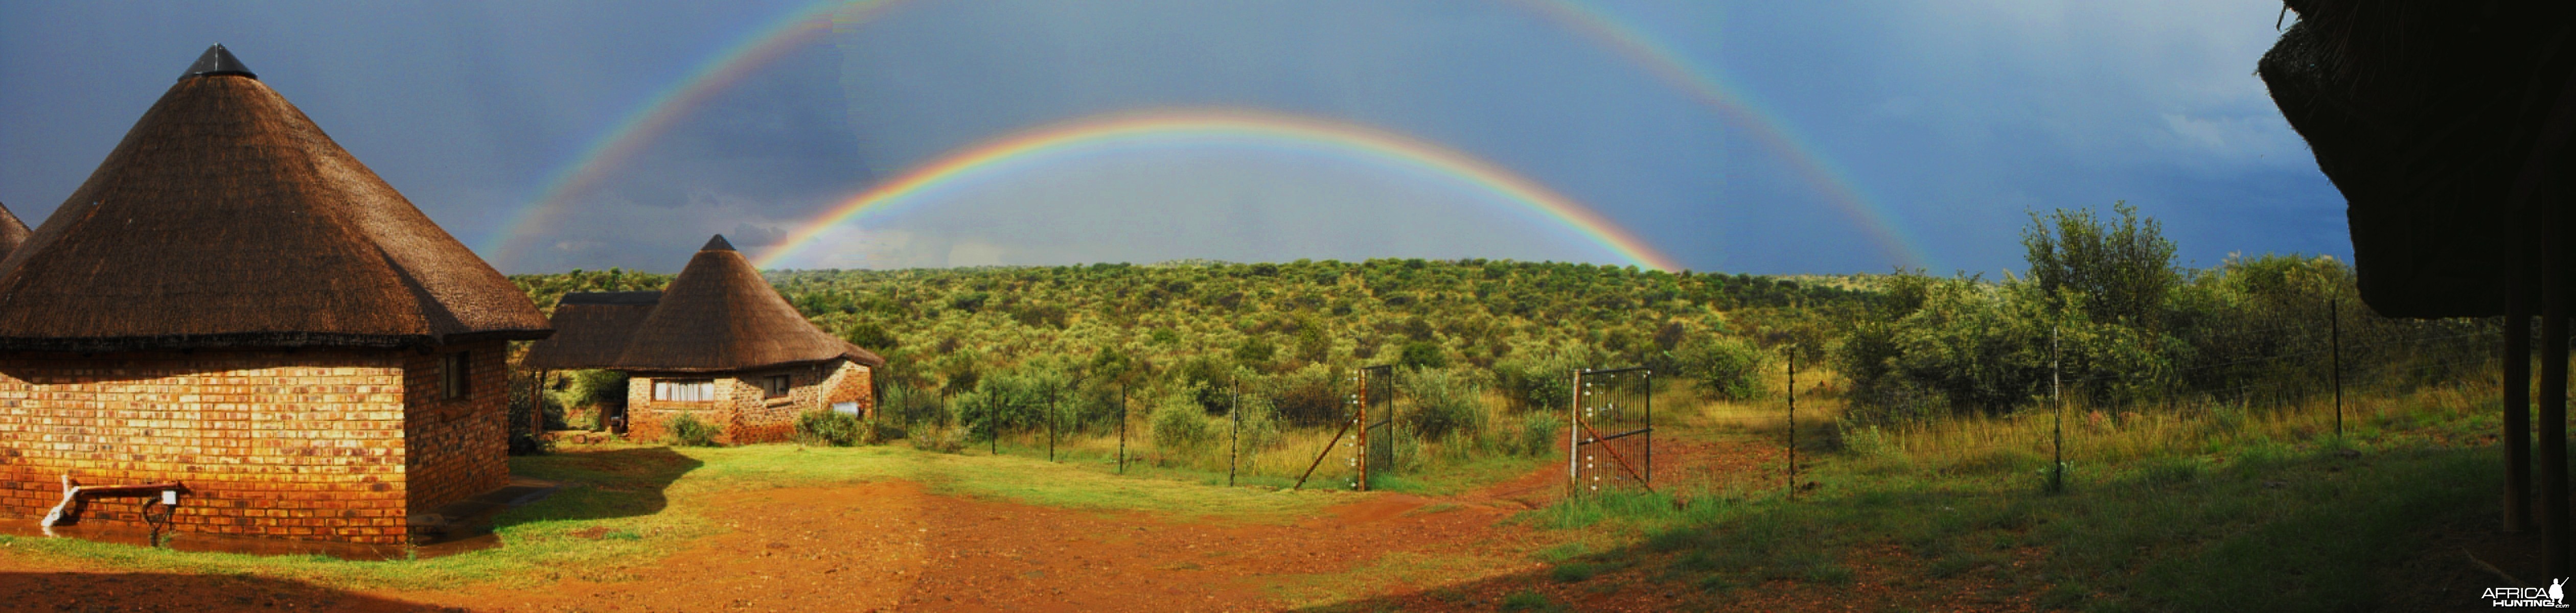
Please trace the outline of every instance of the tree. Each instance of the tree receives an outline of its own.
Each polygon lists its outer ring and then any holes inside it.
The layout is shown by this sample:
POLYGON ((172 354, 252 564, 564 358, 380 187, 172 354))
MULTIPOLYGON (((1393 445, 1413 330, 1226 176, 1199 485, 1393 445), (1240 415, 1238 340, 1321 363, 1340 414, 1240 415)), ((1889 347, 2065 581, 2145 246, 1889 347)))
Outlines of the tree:
POLYGON ((2054 301, 2070 288, 2081 298, 2081 304, 2052 304, 2059 310, 2078 308, 2094 320, 2153 330, 2160 328, 2159 314, 2168 295, 2181 284, 2182 276, 2173 263, 2175 244, 2161 236, 2159 222, 2137 217, 2136 208, 2121 201, 2113 205, 2120 218, 2115 225, 2106 228, 2089 210, 2058 210, 2046 217, 2032 212, 2032 225, 2022 232, 2032 281, 2054 301))

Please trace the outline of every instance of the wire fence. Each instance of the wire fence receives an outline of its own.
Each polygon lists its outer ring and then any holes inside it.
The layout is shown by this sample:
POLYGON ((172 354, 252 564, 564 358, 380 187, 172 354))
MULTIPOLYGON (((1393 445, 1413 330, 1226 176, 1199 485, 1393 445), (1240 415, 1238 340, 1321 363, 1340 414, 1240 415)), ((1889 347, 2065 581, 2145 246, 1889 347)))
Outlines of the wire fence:
MULTIPOLYGON (((1863 420, 1842 415, 1832 433, 1844 449, 1863 458, 1932 464, 1946 472, 2027 471, 2044 489, 2063 489, 2097 466, 2145 458, 2188 458, 2208 451, 2214 439, 2266 437, 2304 440, 2351 435, 2357 415, 2386 411, 2386 398, 2430 389, 2492 383, 2502 354, 2501 326, 2493 320, 2402 321, 2346 312, 2329 302, 2322 320, 2231 330, 2242 338, 2267 339, 2250 355, 2140 371, 2083 373, 2065 364, 2055 337, 2036 393, 2015 410, 1996 413, 1958 411, 1930 396, 1899 397, 1896 407, 1879 406, 1863 420)), ((1786 419, 1820 423, 1819 415, 1798 416, 1794 382, 1786 419)), ((1797 455, 1785 471, 1791 496, 1796 492, 1797 455)), ((1795 425, 1782 438, 1796 452, 1795 425)))

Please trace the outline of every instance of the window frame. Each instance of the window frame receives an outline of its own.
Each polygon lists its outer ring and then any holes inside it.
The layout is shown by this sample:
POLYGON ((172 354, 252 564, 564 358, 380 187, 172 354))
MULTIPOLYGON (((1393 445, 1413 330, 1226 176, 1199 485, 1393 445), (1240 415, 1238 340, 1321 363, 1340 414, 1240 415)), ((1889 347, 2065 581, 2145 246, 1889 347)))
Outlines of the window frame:
POLYGON ((654 379, 652 399, 657 402, 707 402, 716 400, 713 379, 654 379), (696 396, 693 398, 683 398, 683 396, 696 396))
POLYGON ((456 400, 470 397, 472 391, 471 378, 472 365, 471 350, 463 350, 440 355, 439 380, 441 400, 456 400))

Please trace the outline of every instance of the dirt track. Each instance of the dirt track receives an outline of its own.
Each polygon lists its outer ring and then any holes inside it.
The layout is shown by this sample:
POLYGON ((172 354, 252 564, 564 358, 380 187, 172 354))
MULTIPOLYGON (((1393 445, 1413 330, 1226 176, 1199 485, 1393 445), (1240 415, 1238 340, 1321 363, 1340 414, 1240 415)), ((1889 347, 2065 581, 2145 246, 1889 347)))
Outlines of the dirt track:
MULTIPOLYGON (((549 584, 521 590, 480 586, 448 591, 354 593, 283 580, 125 573, 83 562, 40 563, 0 553, 0 601, 28 610, 99 611, 307 610, 642 611, 800 610, 1043 611, 1267 611, 1319 598, 1396 597, 1443 585, 1474 583, 1489 588, 1544 574, 1533 529, 1503 520, 1559 496, 1563 469, 1552 466, 1457 497, 1363 493, 1293 525, 1248 525, 1219 520, 1189 521, 1145 514, 1082 511, 931 493, 917 483, 895 481, 836 487, 780 489, 727 494, 709 502, 728 531, 701 539, 669 558, 628 569, 566 569, 549 584)), ((1681 465, 1733 464, 1723 471, 1749 475, 1771 456, 1761 450, 1701 448, 1668 455, 1678 478, 1681 465)))

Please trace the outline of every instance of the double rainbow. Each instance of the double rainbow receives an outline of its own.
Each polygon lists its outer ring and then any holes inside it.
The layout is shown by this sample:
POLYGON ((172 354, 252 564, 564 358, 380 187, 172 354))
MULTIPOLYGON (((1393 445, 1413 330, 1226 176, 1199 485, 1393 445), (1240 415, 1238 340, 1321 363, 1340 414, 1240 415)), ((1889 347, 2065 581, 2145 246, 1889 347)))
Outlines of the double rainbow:
MULTIPOLYGON (((509 262, 546 228, 556 226, 569 200, 587 190, 708 99, 776 59, 852 25, 882 17, 901 0, 823 0, 788 14, 698 65, 670 89, 651 97, 554 174, 539 198, 526 207, 485 242, 483 251, 493 260, 509 262)), ((1840 170, 1795 136, 1775 114, 1767 111, 1656 38, 1600 10, 1574 0, 1496 0, 1501 4, 1515 6, 1599 43, 1746 130, 1763 147, 1783 159, 1824 198, 1865 230, 1889 257, 1901 266, 1924 266, 1927 258, 1890 220, 1891 216, 1840 170)), ((943 176, 933 171, 992 153, 990 144, 941 160, 890 183, 841 202, 818 219, 842 220, 863 208, 855 204, 916 178, 943 176)), ((1564 205, 1580 213, 1555 214, 1586 234, 1613 243, 1624 241, 1632 260, 1654 252, 1581 206, 1564 205)), ((821 228, 800 227, 792 234, 799 242, 809 240, 821 228)), ((1442 148, 1424 146, 1437 159, 1465 158, 1442 148)), ((1488 184, 1535 187, 1522 178, 1484 182, 1488 184)), ((1276 133, 1285 141, 1332 139, 1276 133)), ((1050 130, 1042 129, 1003 140, 1012 143, 1050 130)), ((1492 169, 1479 162, 1456 166, 1462 169, 1492 169)), ((1528 194, 1555 195, 1538 188, 1528 194)))
POLYGON ((753 261, 763 269, 812 248, 823 231, 873 213, 896 211, 962 185, 1010 174, 1013 170, 1102 154, 1159 148, 1197 148, 1231 146, 1286 149, 1319 154, 1369 165, 1436 176, 1478 190, 1575 231, 1586 241, 1626 263, 1676 272, 1680 264, 1588 207, 1517 174, 1456 151, 1400 135, 1355 124, 1257 111, 1217 109, 1148 111, 1081 119, 1021 132, 969 148, 913 170, 832 205, 824 213, 792 229, 782 244, 753 261))

